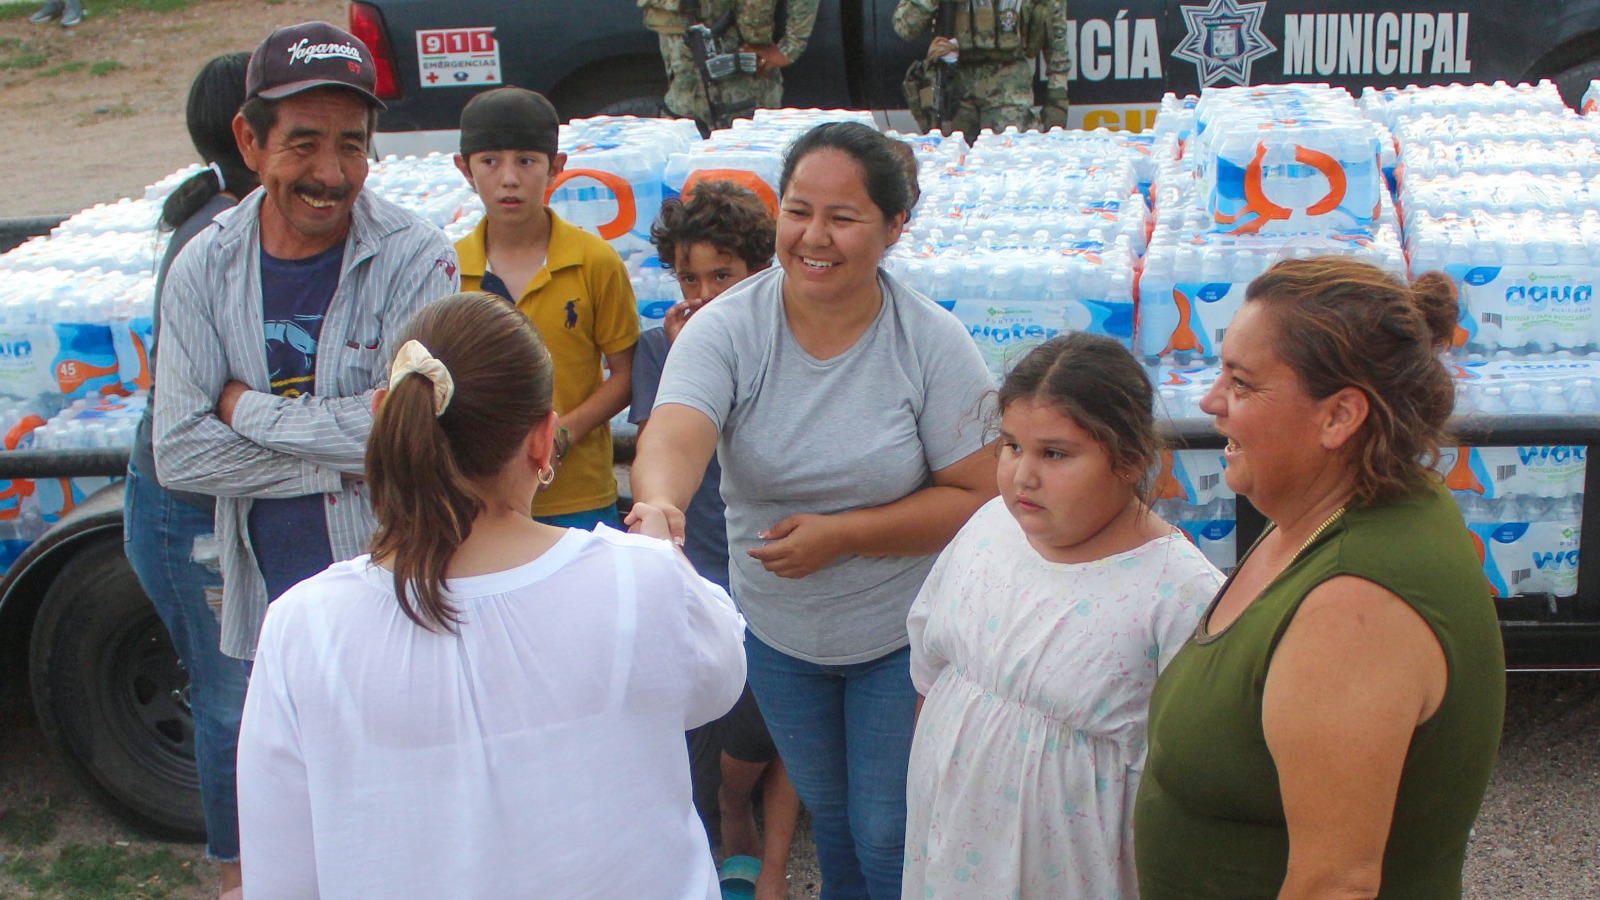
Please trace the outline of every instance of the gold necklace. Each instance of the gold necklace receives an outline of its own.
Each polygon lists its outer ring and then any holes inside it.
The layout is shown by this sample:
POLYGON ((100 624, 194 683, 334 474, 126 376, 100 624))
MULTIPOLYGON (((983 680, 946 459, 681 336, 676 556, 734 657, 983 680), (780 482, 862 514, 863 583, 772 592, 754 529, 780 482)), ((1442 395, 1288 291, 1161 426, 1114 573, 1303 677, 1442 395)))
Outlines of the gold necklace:
POLYGON ((1337 509, 1325 520, 1318 526, 1300 547, 1291 559, 1290 564, 1297 560, 1311 545, 1318 538, 1345 513, 1346 507, 1342 506, 1337 509))

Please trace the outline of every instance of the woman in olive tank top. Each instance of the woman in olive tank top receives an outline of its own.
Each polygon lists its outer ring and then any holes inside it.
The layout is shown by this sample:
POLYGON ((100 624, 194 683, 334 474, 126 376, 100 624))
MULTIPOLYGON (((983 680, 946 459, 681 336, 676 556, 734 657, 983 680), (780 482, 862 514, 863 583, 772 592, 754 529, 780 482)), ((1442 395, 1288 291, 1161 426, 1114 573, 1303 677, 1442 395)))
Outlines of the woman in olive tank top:
POLYGON ((1247 555, 1155 687, 1150 708, 1150 754, 1134 815, 1136 865, 1143 899, 1360 897, 1459 898, 1466 845, 1497 751, 1504 706, 1504 662, 1496 615, 1475 545, 1445 487, 1420 461, 1436 451, 1454 398, 1452 379, 1436 355, 1452 337, 1457 310, 1453 284, 1439 272, 1426 273, 1411 287, 1368 265, 1343 258, 1282 261, 1253 283, 1222 347, 1222 374, 1202 404, 1228 439, 1226 480, 1274 523, 1247 555))

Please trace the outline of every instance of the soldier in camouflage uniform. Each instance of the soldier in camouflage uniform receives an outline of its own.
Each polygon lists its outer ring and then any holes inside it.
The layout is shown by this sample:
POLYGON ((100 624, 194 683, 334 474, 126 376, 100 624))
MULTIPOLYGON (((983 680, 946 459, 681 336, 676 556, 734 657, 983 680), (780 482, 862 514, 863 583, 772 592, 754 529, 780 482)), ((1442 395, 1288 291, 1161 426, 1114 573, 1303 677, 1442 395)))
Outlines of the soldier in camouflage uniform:
MULTIPOLYGON (((972 141, 983 127, 998 131, 1011 124, 1020 128, 1066 126, 1068 99, 1068 75, 1072 62, 1066 32, 1066 0, 956 0, 954 24, 941 23, 928 51, 926 66, 930 69, 949 53, 957 54, 952 88, 956 93, 956 112, 944 125, 945 132, 960 130, 972 141), (1034 59, 1042 52, 1045 58, 1046 102, 1036 119, 1033 106, 1034 59)), ((940 0, 899 0, 893 18, 894 31, 906 40, 914 40, 932 31, 940 0)), ((935 111, 917 109, 917 100, 908 96, 914 113, 936 118, 935 111)))
MULTIPOLYGON (((718 80, 713 90, 720 91, 719 103, 727 104, 751 101, 759 108, 775 108, 782 104, 782 69, 797 59, 806 47, 815 22, 819 0, 786 0, 785 21, 780 29, 775 21, 779 0, 699 0, 700 22, 714 24, 727 10, 734 10, 733 22, 718 42, 726 50, 742 50, 756 54, 758 70, 753 74, 740 72, 718 80)), ((657 32, 668 81, 664 104, 671 114, 695 118, 705 130, 712 120, 707 93, 700 71, 683 36, 686 28, 695 22, 685 13, 683 0, 638 0, 638 5, 644 9, 645 27, 657 32)))

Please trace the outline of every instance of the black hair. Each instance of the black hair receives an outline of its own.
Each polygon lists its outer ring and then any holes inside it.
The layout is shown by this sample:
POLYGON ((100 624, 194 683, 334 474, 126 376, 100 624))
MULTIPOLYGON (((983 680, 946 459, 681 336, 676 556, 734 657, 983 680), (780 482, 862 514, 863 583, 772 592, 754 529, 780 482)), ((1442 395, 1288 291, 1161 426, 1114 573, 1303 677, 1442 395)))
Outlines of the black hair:
POLYGON ((867 194, 887 221, 902 213, 909 213, 913 203, 912 192, 908 179, 904 152, 895 146, 898 142, 863 124, 854 122, 831 122, 814 127, 795 140, 786 151, 780 179, 780 196, 786 194, 794 172, 800 161, 813 152, 830 149, 837 150, 849 156, 861 169, 867 194))
POLYGON ((217 173, 208 168, 183 181, 169 196, 162 210, 160 224, 164 229, 176 229, 225 189, 236 196, 247 194, 259 184, 257 176, 245 165, 232 129, 232 123, 244 99, 246 71, 250 55, 247 51, 217 56, 203 66, 192 84, 187 101, 186 118, 189 135, 201 158, 208 163, 215 163, 225 183, 219 183, 217 173))
POLYGON ((1058 335, 1033 349, 1006 374, 998 393, 998 413, 1002 415, 1011 404, 1024 398, 1054 408, 1093 436, 1105 448, 1115 468, 1141 472, 1135 491, 1148 501, 1152 480, 1152 469, 1160 449, 1153 416, 1153 390, 1148 376, 1131 352, 1112 338, 1083 332, 1058 335))
POLYGON ((669 268, 675 268, 679 252, 697 243, 706 243, 740 258, 753 273, 769 265, 775 251, 775 223, 767 208, 754 193, 731 182, 717 180, 696 183, 683 200, 671 199, 663 203, 658 219, 651 227, 651 241, 656 246, 661 263, 669 268))

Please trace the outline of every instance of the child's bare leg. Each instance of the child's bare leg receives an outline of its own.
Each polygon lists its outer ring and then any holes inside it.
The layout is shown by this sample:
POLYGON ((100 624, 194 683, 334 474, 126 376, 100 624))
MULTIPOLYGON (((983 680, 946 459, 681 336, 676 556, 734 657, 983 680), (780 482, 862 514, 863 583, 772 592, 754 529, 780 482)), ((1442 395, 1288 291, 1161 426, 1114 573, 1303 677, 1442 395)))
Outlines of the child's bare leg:
POLYGON ((767 766, 763 786, 764 845, 762 855, 763 866, 756 886, 755 900, 788 900, 787 865, 801 804, 782 759, 776 758, 767 766))
POLYGON ((761 851, 751 798, 754 789, 767 768, 767 764, 740 761, 723 752, 721 756, 722 782, 718 792, 723 849, 725 856, 741 855, 759 858, 761 851))

